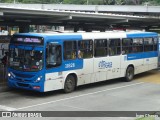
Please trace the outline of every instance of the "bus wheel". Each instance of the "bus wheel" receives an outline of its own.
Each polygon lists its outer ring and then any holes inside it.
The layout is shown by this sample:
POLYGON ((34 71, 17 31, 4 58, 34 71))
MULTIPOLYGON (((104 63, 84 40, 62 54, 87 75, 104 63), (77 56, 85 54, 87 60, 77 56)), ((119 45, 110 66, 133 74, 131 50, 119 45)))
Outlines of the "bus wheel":
POLYGON ((129 66, 126 71, 125 80, 125 81, 129 82, 130 80, 131 82, 134 76, 134 68, 131 66, 129 66))
POLYGON ((71 75, 67 76, 67 77, 65 81, 64 90, 65 93, 69 93, 73 91, 74 91, 76 85, 75 78, 71 75))

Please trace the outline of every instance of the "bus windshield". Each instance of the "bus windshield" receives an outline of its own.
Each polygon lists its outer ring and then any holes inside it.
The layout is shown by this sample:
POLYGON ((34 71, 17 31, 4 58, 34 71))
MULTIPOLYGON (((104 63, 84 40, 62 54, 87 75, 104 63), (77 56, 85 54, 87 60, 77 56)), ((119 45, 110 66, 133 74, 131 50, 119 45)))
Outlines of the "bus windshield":
POLYGON ((17 70, 28 71, 38 71, 42 69, 43 65, 43 51, 41 50, 33 50, 32 48, 32 50, 16 48, 10 48, 9 63, 10 68, 17 70))

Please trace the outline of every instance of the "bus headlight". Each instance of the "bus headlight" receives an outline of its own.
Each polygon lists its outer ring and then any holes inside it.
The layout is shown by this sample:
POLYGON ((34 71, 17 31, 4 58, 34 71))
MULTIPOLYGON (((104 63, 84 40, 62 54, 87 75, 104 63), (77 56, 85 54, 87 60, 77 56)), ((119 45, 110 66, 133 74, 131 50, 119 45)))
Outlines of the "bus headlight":
POLYGON ((36 82, 40 82, 42 78, 42 76, 41 76, 37 78, 38 79, 34 81, 36 82))
POLYGON ((12 74, 8 73, 8 77, 11 77, 11 75, 12 74))
POLYGON ((17 77, 11 72, 9 72, 8 75, 8 77, 13 78, 17 77))

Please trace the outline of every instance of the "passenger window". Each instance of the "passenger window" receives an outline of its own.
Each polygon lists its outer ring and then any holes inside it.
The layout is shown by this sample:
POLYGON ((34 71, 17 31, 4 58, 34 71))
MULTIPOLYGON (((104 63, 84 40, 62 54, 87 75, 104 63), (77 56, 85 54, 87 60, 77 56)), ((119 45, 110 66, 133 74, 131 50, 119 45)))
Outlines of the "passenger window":
POLYGON ((77 48, 76 41, 64 41, 64 60, 69 60, 76 59, 77 53, 77 48))
POLYGON ((51 68, 55 67, 60 66, 62 62, 62 58, 61 45, 57 45, 52 43, 50 43, 47 45, 46 52, 46 68, 51 68))
POLYGON ((94 56, 96 57, 100 57, 107 56, 107 40, 105 39, 103 40, 95 40, 94 43, 94 47, 95 45, 94 50, 94 56))
POLYGON ((153 43, 154 45, 153 40, 152 38, 144 38, 144 50, 145 52, 149 51, 153 51, 154 49, 153 48, 153 43))
POLYGON ((121 48, 120 39, 109 39, 109 49, 108 47, 109 56, 111 56, 120 55, 121 53, 121 48))
POLYGON ((153 48, 154 46, 154 51, 157 51, 158 49, 158 38, 156 36, 154 39, 154 44, 153 48))
POLYGON ((78 41, 78 57, 81 58, 85 58, 83 59, 88 58, 92 58, 93 56, 93 41, 91 40, 84 40, 82 41, 78 41))
POLYGON ((143 39, 141 38, 134 38, 133 40, 133 44, 132 51, 133 53, 142 52, 143 52, 143 39))
POLYGON ((125 39, 122 39, 122 54, 127 54, 132 53, 132 46, 133 42, 132 39, 127 38, 123 38, 125 39))

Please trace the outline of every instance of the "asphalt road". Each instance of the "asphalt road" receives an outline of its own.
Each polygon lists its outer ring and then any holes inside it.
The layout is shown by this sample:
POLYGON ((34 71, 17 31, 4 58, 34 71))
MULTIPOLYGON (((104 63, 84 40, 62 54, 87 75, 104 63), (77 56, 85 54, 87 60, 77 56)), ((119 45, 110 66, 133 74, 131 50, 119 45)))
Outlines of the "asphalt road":
MULTIPOLYGON (((20 90, 13 90, 0 93, 0 111, 160 111, 160 70, 152 70, 154 71, 146 72, 136 76, 132 82, 125 82, 121 79, 116 79, 103 82, 86 85, 78 87, 74 92, 68 94, 64 94, 61 90, 45 93, 39 93, 30 91, 20 90)), ((130 120, 135 118, 127 118, 118 116, 120 120, 130 120)), ((75 119, 79 120, 81 118, 64 118, 62 119, 69 120, 75 119)), ((104 119, 103 117, 97 118, 95 117, 91 120, 104 119)), ((117 120, 117 118, 108 118, 108 120, 117 120)), ((53 119, 52 117, 48 119, 53 119)), ((87 118, 89 120, 92 118, 87 118)), ((160 118, 155 119, 160 120, 160 118)), ((60 119, 59 118, 54 119, 60 119)))

